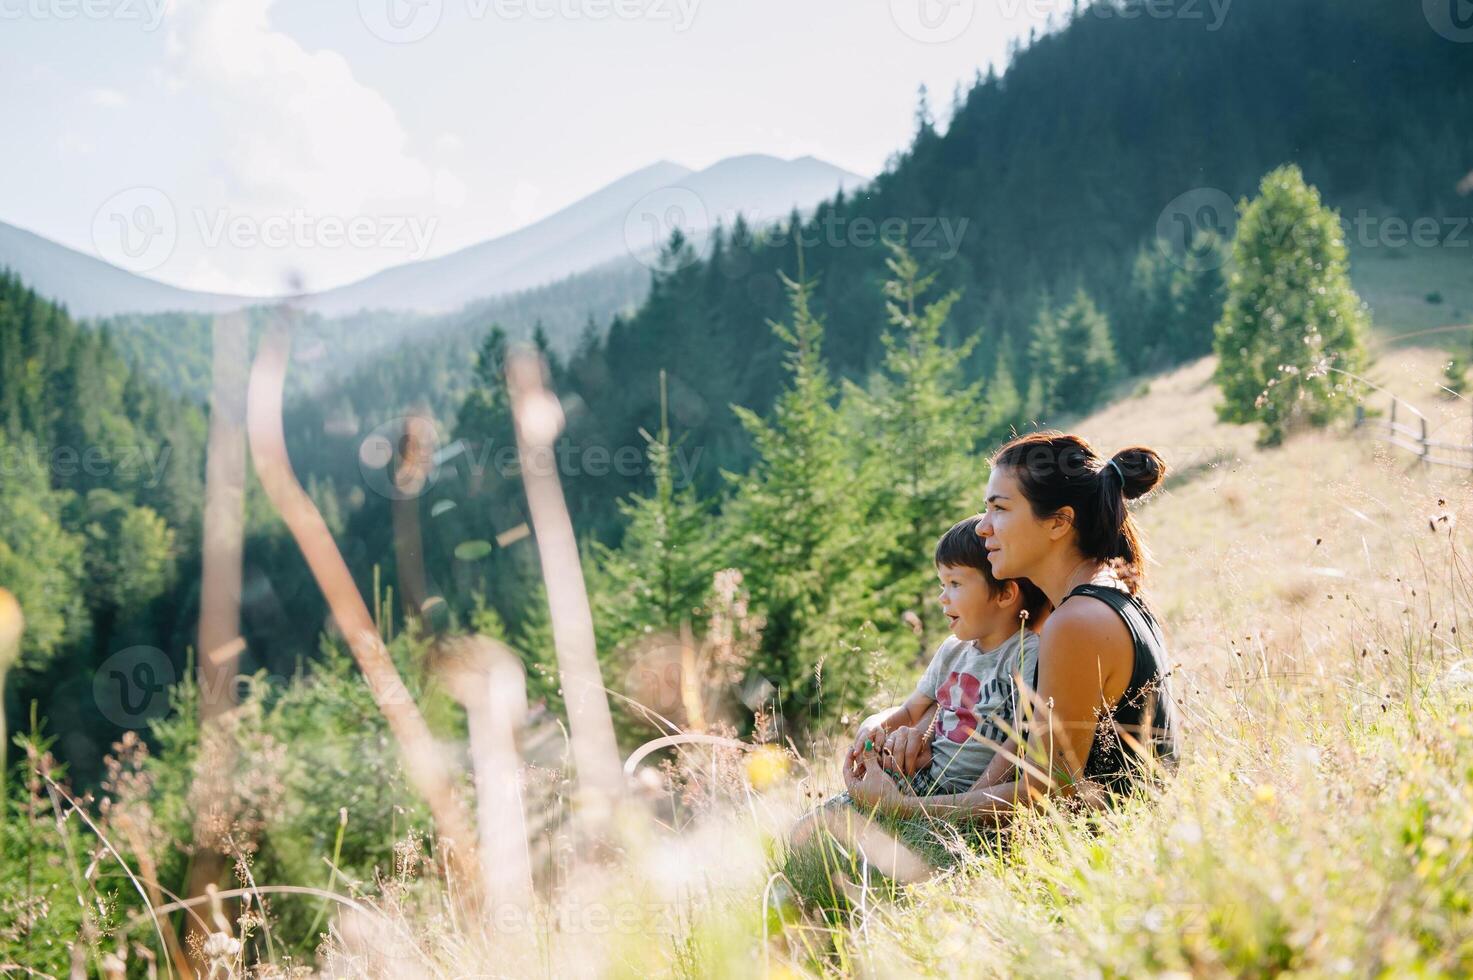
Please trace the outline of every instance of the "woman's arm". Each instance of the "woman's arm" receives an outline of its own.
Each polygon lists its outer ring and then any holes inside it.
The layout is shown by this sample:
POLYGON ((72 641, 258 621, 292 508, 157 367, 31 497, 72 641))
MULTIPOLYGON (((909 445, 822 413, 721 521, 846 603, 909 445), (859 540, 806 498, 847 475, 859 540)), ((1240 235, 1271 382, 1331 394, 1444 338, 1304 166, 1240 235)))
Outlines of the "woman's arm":
POLYGON ((991 787, 1012 781, 1017 765, 1017 761, 1021 756, 1019 745, 1016 737, 1010 737, 996 752, 986 769, 973 785, 972 789, 991 787))

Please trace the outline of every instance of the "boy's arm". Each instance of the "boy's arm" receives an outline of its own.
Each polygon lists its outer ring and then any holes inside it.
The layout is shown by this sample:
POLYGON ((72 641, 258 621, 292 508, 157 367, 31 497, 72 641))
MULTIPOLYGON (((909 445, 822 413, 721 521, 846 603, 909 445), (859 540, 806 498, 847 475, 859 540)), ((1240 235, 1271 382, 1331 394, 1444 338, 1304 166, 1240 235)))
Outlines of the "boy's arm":
POLYGON ((924 721, 929 722, 929 712, 936 705, 934 699, 917 690, 910 695, 902 704, 870 716, 860 726, 854 744, 856 754, 864 750, 864 744, 868 739, 883 743, 883 737, 902 727, 917 727, 924 721))

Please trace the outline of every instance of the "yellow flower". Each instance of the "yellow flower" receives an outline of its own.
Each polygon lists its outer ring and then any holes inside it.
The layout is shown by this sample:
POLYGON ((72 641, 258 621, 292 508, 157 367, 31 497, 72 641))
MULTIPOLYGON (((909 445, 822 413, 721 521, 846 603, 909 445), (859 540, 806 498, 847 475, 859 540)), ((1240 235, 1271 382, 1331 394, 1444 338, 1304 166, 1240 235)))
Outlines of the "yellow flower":
POLYGON ((745 762, 745 769, 748 780, 755 790, 762 791, 774 786, 786 777, 789 766, 787 754, 775 746, 762 746, 748 753, 745 762))
POLYGON ((1272 785, 1266 784, 1261 784, 1256 788, 1255 795, 1255 800, 1261 804, 1270 804, 1274 802, 1276 798, 1276 790, 1272 785))

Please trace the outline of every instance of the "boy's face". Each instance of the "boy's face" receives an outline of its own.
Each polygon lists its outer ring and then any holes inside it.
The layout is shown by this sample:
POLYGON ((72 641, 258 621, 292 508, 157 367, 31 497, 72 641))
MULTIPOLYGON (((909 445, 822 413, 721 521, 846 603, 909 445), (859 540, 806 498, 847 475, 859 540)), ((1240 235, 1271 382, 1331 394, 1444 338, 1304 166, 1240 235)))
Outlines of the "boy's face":
POLYGON ((1017 587, 1011 583, 1004 583, 997 596, 991 593, 986 577, 980 569, 964 566, 938 565, 937 570, 941 585, 939 600, 941 608, 949 619, 952 632, 958 639, 966 641, 978 640, 994 635, 1001 629, 1010 629, 1016 627, 1016 617, 1007 598, 1017 587))

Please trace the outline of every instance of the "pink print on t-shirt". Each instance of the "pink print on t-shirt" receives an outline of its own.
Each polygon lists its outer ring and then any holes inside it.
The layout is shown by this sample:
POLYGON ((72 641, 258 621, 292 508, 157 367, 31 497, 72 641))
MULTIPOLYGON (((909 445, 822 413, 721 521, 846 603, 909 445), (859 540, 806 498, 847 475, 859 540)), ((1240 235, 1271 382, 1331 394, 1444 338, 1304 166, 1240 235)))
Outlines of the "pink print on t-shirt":
POLYGON ((980 699, 981 681, 971 674, 952 672, 937 691, 937 702, 943 713, 938 723, 938 730, 952 742, 965 743, 976 728, 978 720, 974 709, 980 699))

